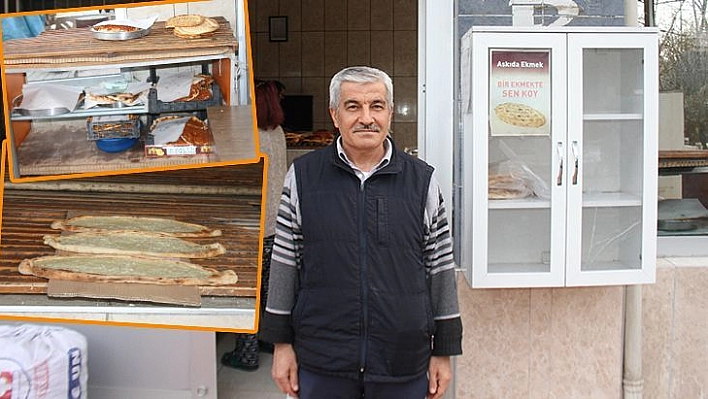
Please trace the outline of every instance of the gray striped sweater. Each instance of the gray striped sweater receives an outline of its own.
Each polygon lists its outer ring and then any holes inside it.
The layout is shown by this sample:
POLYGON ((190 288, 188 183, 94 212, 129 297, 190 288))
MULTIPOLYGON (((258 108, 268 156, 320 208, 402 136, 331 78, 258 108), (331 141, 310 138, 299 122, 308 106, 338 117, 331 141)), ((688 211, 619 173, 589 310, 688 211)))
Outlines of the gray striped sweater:
MULTIPOLYGON (((461 354, 461 339, 462 329, 458 304, 451 236, 442 194, 438 183, 434 175, 430 182, 423 222, 425 230, 425 245, 424 256, 426 268, 431 278, 431 303, 437 331, 434 338, 433 355, 449 356, 461 354)), ((288 322, 294 305, 298 286, 298 273, 299 261, 304 243, 301 230, 301 218, 294 166, 291 166, 286 176, 278 213, 269 280, 269 289, 266 310, 260 326, 261 339, 271 342, 293 342, 292 329, 288 322)), ((340 147, 340 157, 352 167, 363 183, 370 174, 359 171, 349 162, 340 147)), ((390 158, 390 145, 386 155, 377 169, 385 166, 390 158)))

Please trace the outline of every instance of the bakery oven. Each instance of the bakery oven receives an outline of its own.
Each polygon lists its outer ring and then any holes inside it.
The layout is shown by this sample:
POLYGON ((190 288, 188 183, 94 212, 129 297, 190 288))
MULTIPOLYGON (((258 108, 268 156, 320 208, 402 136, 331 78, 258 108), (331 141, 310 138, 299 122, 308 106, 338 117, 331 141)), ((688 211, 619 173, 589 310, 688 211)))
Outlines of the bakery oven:
POLYGON ((281 101, 281 105, 284 113, 284 119, 282 126, 285 131, 294 132, 311 132, 313 128, 313 96, 300 94, 296 95, 284 95, 281 101))

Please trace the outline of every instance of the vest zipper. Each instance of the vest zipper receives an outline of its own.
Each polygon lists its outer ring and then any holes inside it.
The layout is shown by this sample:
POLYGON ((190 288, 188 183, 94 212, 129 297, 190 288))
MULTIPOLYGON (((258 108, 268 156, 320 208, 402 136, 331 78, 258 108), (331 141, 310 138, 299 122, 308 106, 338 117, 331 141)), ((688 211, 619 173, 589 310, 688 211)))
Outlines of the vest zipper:
POLYGON ((362 301, 362 321, 360 351, 360 373, 362 377, 365 370, 368 346, 368 290, 367 283, 368 269, 366 237, 366 225, 365 221, 366 215, 365 209, 366 203, 365 186, 366 182, 362 182, 360 186, 359 211, 359 232, 360 260, 361 264, 360 273, 360 278, 362 301))

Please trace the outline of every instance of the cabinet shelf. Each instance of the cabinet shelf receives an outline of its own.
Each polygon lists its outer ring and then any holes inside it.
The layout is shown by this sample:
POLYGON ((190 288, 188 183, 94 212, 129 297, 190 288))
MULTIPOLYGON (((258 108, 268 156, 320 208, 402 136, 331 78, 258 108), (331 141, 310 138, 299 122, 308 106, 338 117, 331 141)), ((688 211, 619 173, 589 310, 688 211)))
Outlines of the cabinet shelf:
POLYGON ((588 121, 621 121, 623 120, 640 121, 644 120, 644 115, 637 113, 592 113, 590 114, 586 114, 583 116, 583 120, 588 121))
POLYGON ((495 200, 488 200, 488 209, 535 209, 550 208, 550 201, 535 197, 530 198, 517 199, 495 200))
POLYGON ((548 273, 550 270, 550 264, 546 263, 542 263, 489 263, 489 273, 492 274, 517 273, 548 273))
MULTIPOLYGON (((597 262, 593 263, 586 263, 581 266, 581 270, 584 272, 590 272, 595 271, 600 272, 613 271, 624 272, 628 270, 632 270, 633 268, 625 262, 597 262)), ((634 270, 640 270, 640 265, 638 260, 636 266, 635 264, 634 270)))
POLYGON ((253 121, 250 106, 218 106, 210 107, 207 111, 217 153, 159 158, 147 158, 141 144, 124 152, 112 154, 97 150, 95 143, 86 139, 86 122, 77 120, 67 120, 60 123, 50 123, 42 122, 35 124, 21 145, 17 146, 13 160, 16 170, 20 176, 37 176, 60 175, 79 173, 103 173, 118 170, 130 170, 224 162, 236 160, 244 162, 257 162, 258 158, 253 130, 253 121))
MULTIPOLYGON (((583 207, 630 207, 642 205, 642 198, 638 195, 618 192, 614 193, 586 193, 583 193, 583 207)), ((550 208, 551 204, 550 200, 533 197, 533 198, 514 199, 502 200, 488 200, 488 207, 490 210, 519 209, 543 209, 550 208)))
POLYGON ((640 196, 621 192, 609 193, 587 193, 583 193, 583 207, 587 208, 592 207, 628 207, 641 206, 643 202, 640 196))
POLYGON ((148 110, 147 105, 142 105, 138 106, 132 106, 120 108, 96 108, 76 110, 68 113, 50 116, 24 115, 20 115, 14 112, 11 116, 11 121, 30 121, 39 120, 62 119, 87 118, 91 116, 114 115, 141 114, 147 114, 148 110))

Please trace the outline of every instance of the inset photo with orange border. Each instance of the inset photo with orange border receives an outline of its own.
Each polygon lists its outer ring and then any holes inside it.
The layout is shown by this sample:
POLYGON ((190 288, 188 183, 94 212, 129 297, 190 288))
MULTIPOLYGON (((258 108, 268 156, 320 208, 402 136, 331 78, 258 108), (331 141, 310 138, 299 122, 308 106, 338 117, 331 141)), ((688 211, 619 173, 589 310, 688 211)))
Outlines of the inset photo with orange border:
POLYGON ((153 171, 230 163, 257 163, 260 157, 251 92, 246 11, 245 2, 229 0, 138 4, 70 9, 43 14, 33 13, 1 15, 3 30, 2 54, 3 82, 9 161, 8 179, 14 183, 30 182, 153 171))
POLYGON ((263 214, 262 203, 267 158, 262 158, 259 163, 224 165, 18 184, 6 182, 3 189, 0 246, 0 319, 79 320, 92 322, 224 331, 251 332, 256 331, 259 301, 263 214))
POLYGON ((87 322, 254 333, 258 323, 263 238, 262 234, 267 157, 260 153, 251 84, 246 1, 212 0, 187 2, 156 2, 58 10, 51 13, 0 14, 3 28, 2 54, 5 133, 2 156, 2 210, 0 242, 0 319, 87 322))

